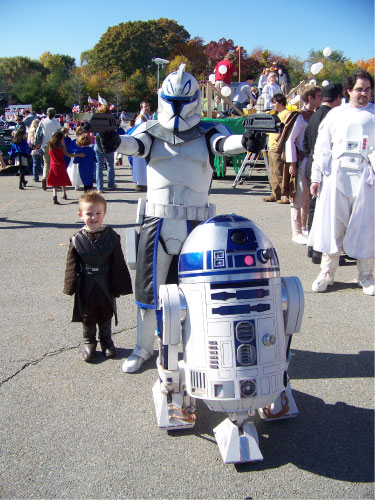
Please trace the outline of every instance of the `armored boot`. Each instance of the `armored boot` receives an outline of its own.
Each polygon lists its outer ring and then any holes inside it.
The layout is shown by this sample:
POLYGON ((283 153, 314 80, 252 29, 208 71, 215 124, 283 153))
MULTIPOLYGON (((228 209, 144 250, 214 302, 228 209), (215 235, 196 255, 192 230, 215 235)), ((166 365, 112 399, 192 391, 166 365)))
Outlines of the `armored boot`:
POLYGON ((84 346, 82 356, 83 360, 87 362, 92 362, 95 358, 95 354, 97 342, 96 341, 96 325, 83 325, 83 330, 84 346))
POLYGON ((112 358, 115 356, 116 352, 115 346, 112 339, 111 334, 111 319, 107 321, 99 324, 99 339, 102 351, 106 358, 112 358))

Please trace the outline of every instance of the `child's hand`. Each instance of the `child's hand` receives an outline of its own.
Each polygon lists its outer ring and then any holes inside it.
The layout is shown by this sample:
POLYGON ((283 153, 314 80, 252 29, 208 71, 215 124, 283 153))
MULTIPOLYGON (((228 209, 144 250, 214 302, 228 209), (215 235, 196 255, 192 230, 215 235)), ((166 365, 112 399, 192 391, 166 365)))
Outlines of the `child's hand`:
POLYGON ((83 158, 87 155, 85 153, 79 153, 78 156, 83 158))

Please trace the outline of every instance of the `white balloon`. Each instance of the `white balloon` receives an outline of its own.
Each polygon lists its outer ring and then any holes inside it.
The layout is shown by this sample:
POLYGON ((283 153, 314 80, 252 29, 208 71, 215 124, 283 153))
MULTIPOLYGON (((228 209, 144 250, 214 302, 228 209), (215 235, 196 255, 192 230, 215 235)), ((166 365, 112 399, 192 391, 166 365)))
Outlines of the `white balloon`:
POLYGON ((209 76, 209 80, 213 85, 215 82, 215 74, 210 74, 209 76))
POLYGON ((226 97, 229 97, 231 94, 231 88, 228 86, 223 86, 221 90, 221 94, 226 97))
POLYGON ((313 64, 310 69, 311 73, 314 75, 318 74, 321 70, 323 67, 323 63, 319 62, 314 64, 313 64))
POLYGON ((224 65, 220 65, 218 69, 220 74, 224 74, 227 73, 227 67, 224 65))
POLYGON ((329 85, 329 81, 327 80, 325 80, 322 82, 322 86, 325 87, 325 86, 329 85))
POLYGON ((329 57, 332 53, 332 49, 329 47, 325 47, 323 51, 323 55, 326 57, 329 57))
POLYGON ((311 79, 309 83, 309 85, 316 85, 317 83, 315 79, 311 79))

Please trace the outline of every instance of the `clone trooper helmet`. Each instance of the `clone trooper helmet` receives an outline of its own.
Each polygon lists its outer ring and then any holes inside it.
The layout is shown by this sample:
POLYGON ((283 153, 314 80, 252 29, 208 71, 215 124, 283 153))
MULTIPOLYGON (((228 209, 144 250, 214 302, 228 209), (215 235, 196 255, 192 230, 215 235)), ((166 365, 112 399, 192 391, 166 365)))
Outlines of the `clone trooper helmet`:
POLYGON ((201 119, 201 95, 197 80, 189 73, 185 72, 185 64, 181 64, 178 70, 168 75, 164 81, 159 91, 158 104, 158 121, 164 127, 175 132, 181 132, 190 129, 199 123, 201 119))

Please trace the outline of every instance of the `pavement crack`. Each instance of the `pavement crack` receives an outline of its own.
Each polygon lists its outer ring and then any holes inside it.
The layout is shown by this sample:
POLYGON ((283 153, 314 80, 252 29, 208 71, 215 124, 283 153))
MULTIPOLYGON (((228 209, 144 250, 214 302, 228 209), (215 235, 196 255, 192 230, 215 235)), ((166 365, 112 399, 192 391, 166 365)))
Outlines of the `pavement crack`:
MULTIPOLYGON (((67 352, 74 349, 77 349, 83 345, 83 342, 80 342, 79 344, 71 346, 62 347, 54 351, 49 352, 44 354, 39 358, 31 361, 26 362, 23 366, 11 375, 6 378, 0 382, 0 387, 7 382, 11 380, 20 374, 24 370, 30 366, 34 366, 47 358, 58 355, 62 353, 67 352)), ((133 327, 127 328, 114 332, 112 332, 112 337, 120 333, 134 329, 134 325, 133 327)))

